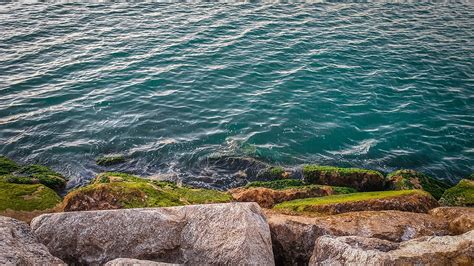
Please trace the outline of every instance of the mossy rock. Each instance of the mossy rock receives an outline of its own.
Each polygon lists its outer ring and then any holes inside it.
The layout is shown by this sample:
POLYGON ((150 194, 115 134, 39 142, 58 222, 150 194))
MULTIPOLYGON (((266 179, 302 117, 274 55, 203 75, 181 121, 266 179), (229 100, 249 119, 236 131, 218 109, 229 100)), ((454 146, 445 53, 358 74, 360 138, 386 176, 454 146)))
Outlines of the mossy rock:
POLYGON ((440 200, 440 204, 448 206, 457 206, 474 207, 474 180, 463 179, 455 186, 446 190, 440 200))
POLYGON ((277 190, 294 189, 298 189, 316 187, 327 187, 333 190, 335 194, 341 194, 354 193, 358 191, 353 188, 345 187, 327 186, 313 185, 305 183, 301 180, 295 179, 279 179, 281 180, 267 181, 256 181, 248 183, 244 188, 251 188, 256 187, 267 188, 277 190))
POLYGON ((257 179, 270 180, 280 179, 287 178, 289 175, 282 166, 273 166, 263 170, 257 174, 257 179))
POLYGON ((375 191, 383 189, 385 180, 384 176, 379 171, 355 168, 342 168, 329 166, 309 165, 305 165, 303 168, 303 175, 305 182, 313 184, 328 185, 334 186, 351 187, 356 189, 359 191, 375 191))
POLYGON ((308 185, 301 180, 295 179, 279 179, 281 180, 267 181, 256 181, 248 183, 245 187, 247 188, 254 187, 261 187, 273 189, 278 190, 296 187, 299 187, 308 185))
POLYGON ((182 186, 179 186, 172 182, 162 181, 150 180, 127 174, 111 172, 98 175, 94 181, 89 185, 75 190, 66 195, 63 204, 64 211, 94 210, 103 209, 134 208, 157 207, 164 207, 194 204, 219 203, 230 202, 232 198, 228 193, 207 189, 201 189, 182 186))
POLYGON ((39 183, 57 191, 63 190, 66 184, 66 179, 60 174, 56 172, 45 166, 39 165, 28 165, 23 167, 16 173, 15 177, 10 178, 10 183, 29 184, 34 184, 39 183))
POLYGON ((438 200, 443 194, 445 190, 449 188, 449 185, 441 181, 435 179, 429 176, 419 172, 412 170, 402 169, 404 170, 398 170, 389 174, 387 177, 387 188, 390 190, 404 190, 421 189, 426 191, 430 193, 438 200))
POLYGON ((120 155, 106 155, 108 156, 103 156, 96 159, 96 164, 100 166, 108 166, 122 163, 126 162, 126 160, 124 156, 120 155))
POLYGON ((17 211, 25 211, 44 210, 53 208, 62 201, 59 196, 51 189, 41 184, 17 184, 0 181, 0 211, 10 210, 17 211))
POLYGON ((400 190, 396 191, 388 191, 366 192, 336 195, 322 197, 301 199, 284 202, 275 206, 274 209, 287 213, 294 214, 303 214, 310 213, 324 215, 356 211, 368 211, 395 210, 417 212, 426 212, 435 207, 439 206, 436 200, 427 192, 420 190, 400 190))
POLYGON ((0 175, 4 175, 13 173, 13 172, 18 170, 20 167, 12 160, 4 156, 0 156, 0 175))

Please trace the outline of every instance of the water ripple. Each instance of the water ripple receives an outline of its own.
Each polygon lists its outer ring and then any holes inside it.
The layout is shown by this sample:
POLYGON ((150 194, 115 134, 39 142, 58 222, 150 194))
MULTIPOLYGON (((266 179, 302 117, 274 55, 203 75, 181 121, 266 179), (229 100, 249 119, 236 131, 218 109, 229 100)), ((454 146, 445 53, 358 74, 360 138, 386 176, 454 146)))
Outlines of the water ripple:
POLYGON ((31 4, 5 3, 0 5, 0 137, 0 152, 21 161, 47 164, 71 177, 70 187, 83 183, 104 168, 94 165, 94 158, 107 152, 127 155, 128 162, 113 169, 141 174, 173 177, 195 185, 222 188, 241 184, 242 178, 209 164, 208 158, 232 156, 251 157, 270 163, 292 166, 310 162, 335 165, 364 167, 386 171, 404 167, 417 169, 442 179, 456 180, 474 171, 474 6, 470 3, 414 3, 410 4, 366 3, 225 4, 221 3, 65 3, 31 4))

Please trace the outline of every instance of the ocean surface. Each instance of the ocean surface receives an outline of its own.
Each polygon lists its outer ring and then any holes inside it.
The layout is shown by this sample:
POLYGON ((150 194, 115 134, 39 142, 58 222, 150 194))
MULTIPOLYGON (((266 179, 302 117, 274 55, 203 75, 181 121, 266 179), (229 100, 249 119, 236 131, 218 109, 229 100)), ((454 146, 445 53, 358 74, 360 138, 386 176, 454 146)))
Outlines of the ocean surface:
POLYGON ((30 4, 0 3, 0 153, 24 163, 45 164, 71 178, 69 188, 84 184, 99 171, 117 170, 178 180, 193 185, 220 188, 232 187, 239 163, 236 158, 252 158, 262 162, 296 169, 304 163, 370 168, 386 172, 401 168, 411 168, 445 180, 456 181, 474 171, 474 3, 375 3, 363 4, 333 3, 120 3, 86 4, 36 3, 30 4), (96 157, 108 154, 124 154, 127 158, 127 163, 107 168, 95 165, 96 157), (227 166, 225 161, 208 158, 234 158, 227 166))

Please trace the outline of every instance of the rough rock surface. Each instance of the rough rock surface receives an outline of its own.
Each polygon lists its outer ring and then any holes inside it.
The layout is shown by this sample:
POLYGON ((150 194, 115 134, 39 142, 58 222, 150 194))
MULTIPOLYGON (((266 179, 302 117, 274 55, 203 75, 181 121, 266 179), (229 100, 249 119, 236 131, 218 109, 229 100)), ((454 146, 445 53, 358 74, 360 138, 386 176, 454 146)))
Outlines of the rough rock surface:
MULTIPOLYGON (((414 190, 413 192, 401 195, 376 198, 372 198, 356 200, 339 201, 330 201, 324 202, 327 198, 308 199, 285 202, 275 206, 275 208, 280 210, 285 213, 293 214, 295 212, 325 214, 337 214, 358 211, 370 211, 393 210, 405 211, 412 212, 427 213, 429 210, 439 206, 439 204, 429 193, 414 190)), ((379 193, 377 192, 365 192, 368 193, 379 193)), ((346 196, 350 198, 351 193, 346 196)), ((358 193, 362 195, 366 193, 358 193)))
POLYGON ((315 240, 322 235, 346 236, 351 235, 367 237, 373 237, 396 242, 403 241, 422 236, 443 235, 449 234, 447 222, 442 219, 426 214, 396 211, 374 211, 354 212, 329 216, 312 218, 300 216, 288 216, 268 211, 266 214, 271 231, 275 258, 278 264, 292 265, 297 264, 307 264, 313 251, 315 240))
POLYGON ((309 187, 293 188, 278 190, 260 187, 252 188, 240 188, 234 189, 229 191, 234 199, 241 202, 256 202, 262 207, 266 208, 270 208, 279 203, 286 201, 303 198, 325 196, 333 194, 330 187, 323 188, 325 187, 311 186, 307 186, 309 187))
POLYGON ((177 266, 182 264, 174 264, 144 260, 133 259, 123 258, 119 258, 113 260, 106 263, 105 266, 155 266, 177 266))
POLYGON ((369 238, 353 236, 343 237, 325 236, 319 237, 315 244, 314 252, 310 260, 310 265, 473 265, 474 261, 474 230, 457 236, 441 236, 423 237, 400 243, 395 243, 388 241, 375 238, 369 238))
POLYGON ((445 219, 448 223, 450 232, 456 234, 461 234, 469 231, 474 230, 474 208, 462 207, 441 207, 430 210, 429 214, 438 217, 445 219))
POLYGON ((449 188, 449 185, 441 181, 419 172, 413 170, 405 169, 401 169, 403 170, 398 170, 387 175, 387 181, 386 186, 388 190, 406 190, 419 189, 424 190, 430 193, 434 198, 438 199, 441 197, 445 190, 449 188))
POLYGON ((329 166, 309 165, 305 165, 303 168, 303 172, 304 180, 309 183, 314 184, 337 186, 345 186, 352 187, 360 191, 376 191, 383 190, 385 183, 385 178, 380 172, 372 170, 353 168, 341 168, 329 166))
POLYGON ((229 203, 225 204, 191 205, 178 207, 97 211, 58 213, 39 216, 32 221, 31 226, 37 236, 49 249, 55 255, 70 263, 95 264, 105 263, 111 260, 124 257, 158 261, 170 263, 203 264, 250 264, 269 265, 274 263, 269 227, 259 206, 255 203, 229 203))
POLYGON ((27 224, 11 218, 0 216, 0 265, 65 265, 64 262, 57 258, 52 256, 44 245, 38 242, 27 224))

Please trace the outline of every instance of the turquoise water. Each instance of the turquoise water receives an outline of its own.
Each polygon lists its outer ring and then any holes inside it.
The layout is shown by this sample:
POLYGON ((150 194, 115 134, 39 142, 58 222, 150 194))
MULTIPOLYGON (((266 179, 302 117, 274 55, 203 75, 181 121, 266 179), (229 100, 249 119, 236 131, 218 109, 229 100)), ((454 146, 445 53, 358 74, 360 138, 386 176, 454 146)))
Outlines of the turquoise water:
POLYGON ((70 187, 83 183, 105 169, 94 164, 96 156, 118 153, 127 155, 127 163, 109 169, 148 175, 162 175, 196 185, 218 187, 234 186, 235 169, 222 163, 213 164, 207 159, 223 156, 250 157, 264 162, 291 167, 311 163, 371 168, 386 172, 400 168, 416 169, 446 180, 456 180, 474 171, 474 5, 470 3, 368 4, 307 3, 289 4, 149 3, 127 4, 0 4, 0 152, 24 163, 43 163, 70 177, 70 187))

